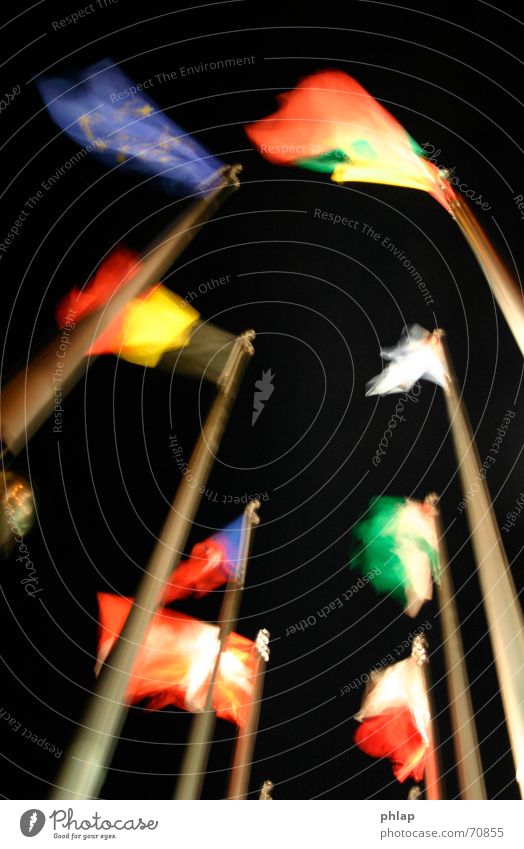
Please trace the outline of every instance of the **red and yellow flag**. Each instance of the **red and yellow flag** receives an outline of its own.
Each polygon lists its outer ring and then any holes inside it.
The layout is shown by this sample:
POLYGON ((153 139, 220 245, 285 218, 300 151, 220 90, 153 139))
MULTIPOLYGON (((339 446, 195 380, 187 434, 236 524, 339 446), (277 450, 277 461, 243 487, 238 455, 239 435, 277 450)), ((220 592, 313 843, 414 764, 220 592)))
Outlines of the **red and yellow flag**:
MULTIPOLYGON (((219 647, 219 627, 168 609, 160 609, 154 616, 133 668, 127 693, 128 702, 135 703, 147 699, 149 709, 160 709, 171 704, 194 713, 204 710, 208 690, 219 647)), ((213 706, 218 717, 240 726, 245 723, 253 697, 257 660, 254 642, 232 631, 226 639, 213 692, 213 706)), ((99 593, 99 639, 97 669, 104 663, 123 627, 132 604, 132 599, 105 593, 99 593)))
MULTIPOLYGON (((192 329, 199 318, 199 313, 183 299, 158 283, 129 302, 120 313, 101 333, 87 351, 86 355, 113 354, 133 363, 145 366, 156 366, 164 354, 184 347, 189 341, 192 329)), ((137 273, 140 263, 140 255, 122 246, 115 249, 99 268, 92 279, 83 290, 73 289, 62 301, 57 308, 56 315, 59 326, 63 327, 72 315, 76 323, 95 310, 102 310, 116 291, 137 273)))

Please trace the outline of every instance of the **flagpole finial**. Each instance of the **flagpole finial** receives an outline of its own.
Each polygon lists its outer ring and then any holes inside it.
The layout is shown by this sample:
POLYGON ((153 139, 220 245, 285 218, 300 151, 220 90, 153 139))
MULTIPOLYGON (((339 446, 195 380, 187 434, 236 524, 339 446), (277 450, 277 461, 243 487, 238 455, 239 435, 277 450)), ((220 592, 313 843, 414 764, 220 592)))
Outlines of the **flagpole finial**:
POLYGON ((451 172, 447 167, 439 167, 437 173, 437 183, 449 206, 452 217, 455 217, 453 213, 453 207, 459 205, 459 200, 450 182, 451 172))
POLYGON ((408 793, 407 799, 411 801, 420 799, 422 796, 422 790, 419 785, 415 785, 411 787, 408 793))
POLYGON ((237 186, 239 186, 240 182, 238 176, 243 170, 243 166, 239 163, 235 163, 224 168, 223 173, 225 179, 227 183, 237 186))
POLYGON ((228 165, 224 165, 210 175, 201 183, 199 187, 201 191, 205 191, 217 181, 217 179, 221 180, 221 188, 225 189, 227 187, 234 189, 238 189, 240 186, 240 182, 237 176, 243 171, 243 166, 239 163, 228 165))
POLYGON ((454 379, 447 354, 446 339, 446 331, 442 328, 436 328, 432 334, 432 339, 437 341, 440 348, 440 356, 444 365, 445 373, 445 379, 444 384, 442 387, 445 394, 449 396, 451 385, 454 379))
POLYGON ((256 332, 252 329, 248 329, 241 334, 239 338, 243 343, 246 349, 250 355, 254 354, 254 349, 252 344, 256 336, 256 332))
POLYGON ((413 639, 411 655, 419 666, 425 665, 429 661, 428 654, 428 643, 424 635, 420 634, 413 639))
POLYGON ((255 648, 259 655, 265 662, 269 662, 270 652, 269 646, 270 636, 270 632, 266 629, 262 629, 258 631, 255 641, 255 648))
POLYGON ((274 786, 273 782, 269 780, 265 780, 260 791, 259 800, 273 800, 271 793, 274 786))
POLYGON ((434 510, 436 511, 439 500, 439 495, 435 492, 430 492, 425 496, 424 503, 434 510))
POLYGON ((260 508, 261 504, 258 499, 254 499, 249 501, 245 508, 244 512, 247 517, 253 526, 257 526, 260 522, 260 518, 257 512, 260 508))
POLYGON ((254 355, 254 349, 253 344, 256 334, 254 330, 250 329, 240 334, 239 336, 235 337, 231 345, 231 349, 217 384, 220 389, 227 395, 231 390, 231 378, 236 374, 238 367, 238 363, 246 356, 250 357, 254 355))

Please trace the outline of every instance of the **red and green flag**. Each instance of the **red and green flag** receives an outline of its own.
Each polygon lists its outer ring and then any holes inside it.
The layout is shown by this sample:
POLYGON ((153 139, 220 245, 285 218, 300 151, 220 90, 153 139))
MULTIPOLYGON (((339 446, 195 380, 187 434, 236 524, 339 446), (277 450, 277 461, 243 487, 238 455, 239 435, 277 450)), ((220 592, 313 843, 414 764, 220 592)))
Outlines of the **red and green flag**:
POLYGON ((276 164, 297 166, 330 174, 334 182, 369 182, 418 189, 428 192, 450 212, 449 199, 453 197, 453 191, 449 185, 444 186, 438 168, 425 158, 423 149, 415 142, 398 121, 353 78, 340 70, 324 70, 303 78, 294 90, 278 95, 279 109, 269 117, 247 126, 246 132, 250 140, 265 158, 276 164))

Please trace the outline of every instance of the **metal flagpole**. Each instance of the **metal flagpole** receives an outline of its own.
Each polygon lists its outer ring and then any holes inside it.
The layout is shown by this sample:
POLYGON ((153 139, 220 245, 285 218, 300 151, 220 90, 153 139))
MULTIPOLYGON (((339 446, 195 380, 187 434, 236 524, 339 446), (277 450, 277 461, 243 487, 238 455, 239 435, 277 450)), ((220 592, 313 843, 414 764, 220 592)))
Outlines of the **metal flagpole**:
POLYGON ((474 493, 466 502, 466 512, 492 648, 520 792, 524 799, 524 622, 521 608, 497 524, 485 478, 480 474, 481 464, 468 416, 459 393, 443 330, 436 330, 433 335, 439 340, 441 353, 449 377, 444 393, 458 467, 464 493, 474 493))
MULTIPOLYGON (((501 311, 505 318, 519 348, 524 356, 524 302, 522 294, 514 279, 498 256, 495 248, 482 227, 475 217, 467 203, 455 195, 447 193, 452 214, 460 229, 474 253, 501 311)), ((445 190, 450 185, 446 178, 446 172, 444 168, 442 172, 443 182, 440 186, 445 190)))
POLYGON ((197 234, 204 224, 240 184, 237 175, 242 166, 234 165, 222 170, 222 184, 194 202, 143 254, 136 274, 111 297, 104 309, 87 317, 67 333, 67 340, 62 343, 63 333, 59 335, 2 389, 0 401, 0 446, 3 466, 8 466, 37 430, 55 409, 57 396, 62 400, 83 375, 95 358, 86 356, 86 352, 102 332, 114 319, 131 299, 148 287, 156 283, 197 234), (61 356, 61 344, 66 346, 64 356, 61 356))
POLYGON ((257 654, 257 661, 255 675, 255 682, 247 721, 245 725, 239 728, 235 744, 228 788, 227 798, 246 800, 249 789, 249 781, 253 755, 258 729, 265 670, 270 655, 269 642, 270 634, 265 628, 257 633, 254 650, 257 654))
POLYGON ((180 773, 173 797, 178 800, 187 799, 194 800, 200 798, 215 725, 215 713, 213 707, 213 693, 219 670, 221 655, 227 637, 236 625, 243 592, 254 527, 260 522, 257 512, 261 503, 255 500, 249 503, 244 510, 241 547, 235 576, 228 582, 219 614, 219 639, 217 655, 211 678, 203 711, 194 715, 181 766, 180 773))
POLYGON ((431 506, 438 547, 440 575, 437 584, 437 591, 442 632, 450 712, 460 796, 463 800, 486 800, 487 796, 472 703, 469 688, 469 682, 451 573, 442 522, 438 508, 438 496, 433 493, 426 497, 425 502, 431 506))
POLYGON ((428 748, 425 761, 424 777, 426 798, 430 800, 440 800, 444 798, 442 784, 440 759, 438 753, 438 741, 435 717, 431 694, 431 686, 429 672, 428 642, 423 635, 417 635, 413 640, 411 654, 423 671, 430 716, 430 720, 428 724, 428 748))
POLYGON ((200 435, 189 461, 192 477, 199 485, 189 485, 186 475, 182 478, 167 518, 137 591, 134 602, 120 636, 102 669, 80 725, 59 772, 51 798, 61 799, 97 797, 102 785, 127 713, 126 693, 130 674, 150 623, 161 601, 166 584, 183 550, 235 399, 243 372, 249 358, 253 353, 254 331, 247 331, 235 340, 218 385, 217 396, 207 416, 200 435))

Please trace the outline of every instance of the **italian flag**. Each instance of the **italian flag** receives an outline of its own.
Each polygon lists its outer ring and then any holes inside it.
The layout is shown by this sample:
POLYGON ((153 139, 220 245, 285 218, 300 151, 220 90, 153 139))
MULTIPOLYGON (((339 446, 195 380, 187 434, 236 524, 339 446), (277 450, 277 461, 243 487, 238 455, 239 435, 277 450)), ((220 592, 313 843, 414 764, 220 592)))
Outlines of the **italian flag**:
POLYGON ((400 783, 411 777, 416 781, 421 781, 424 776, 425 760, 429 745, 429 731, 430 715, 423 670, 413 656, 372 674, 372 679, 365 692, 360 711, 354 718, 361 723, 355 734, 355 742, 362 751, 375 758, 387 757, 391 761, 394 775, 400 783))
POLYGON ((350 568, 359 571, 368 578, 377 593, 391 595, 403 605, 406 614, 412 617, 416 616, 424 603, 432 598, 433 580, 438 578, 438 541, 432 514, 432 507, 424 502, 399 497, 383 496, 371 501, 367 514, 353 529, 355 548, 350 560, 350 568))
POLYGON ((250 140, 265 158, 276 164, 298 166, 317 171, 330 173, 335 182, 369 182, 418 189, 428 192, 451 213, 448 198, 454 197, 449 185, 444 193, 438 167, 424 158, 424 152, 394 117, 363 88, 356 80, 339 70, 324 70, 304 78, 294 90, 278 95, 279 109, 269 117, 247 126, 246 132, 250 140))

